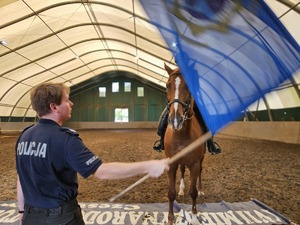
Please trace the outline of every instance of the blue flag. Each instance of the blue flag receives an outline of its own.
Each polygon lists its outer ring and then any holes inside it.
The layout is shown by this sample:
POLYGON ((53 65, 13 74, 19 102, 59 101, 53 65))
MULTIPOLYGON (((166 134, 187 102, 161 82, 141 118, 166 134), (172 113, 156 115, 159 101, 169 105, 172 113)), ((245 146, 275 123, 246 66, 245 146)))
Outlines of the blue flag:
POLYGON ((169 48, 172 52, 180 69, 183 74, 198 107, 208 127, 213 134, 226 125, 241 116, 244 109, 289 78, 300 68, 299 51, 299 46, 268 6, 261 0, 151 0, 139 0, 150 19, 150 22, 158 28, 169 48))

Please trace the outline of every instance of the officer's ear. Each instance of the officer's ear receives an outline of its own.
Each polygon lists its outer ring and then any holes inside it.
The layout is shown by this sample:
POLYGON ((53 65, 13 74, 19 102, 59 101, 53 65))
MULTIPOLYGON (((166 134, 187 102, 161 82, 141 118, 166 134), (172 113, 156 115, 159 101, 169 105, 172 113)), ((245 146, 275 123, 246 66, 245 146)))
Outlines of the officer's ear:
POLYGON ((57 105, 54 103, 50 103, 50 107, 51 111, 55 111, 57 109, 57 105))

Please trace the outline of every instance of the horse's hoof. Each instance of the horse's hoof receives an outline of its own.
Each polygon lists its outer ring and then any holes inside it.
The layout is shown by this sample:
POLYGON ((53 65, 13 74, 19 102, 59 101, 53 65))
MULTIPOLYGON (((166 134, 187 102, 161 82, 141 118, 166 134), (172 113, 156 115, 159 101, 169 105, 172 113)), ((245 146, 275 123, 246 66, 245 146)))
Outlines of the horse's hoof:
POLYGON ((178 194, 178 196, 184 196, 184 191, 179 191, 178 194))
POLYGON ((198 196, 204 196, 204 192, 200 191, 198 192, 198 196))

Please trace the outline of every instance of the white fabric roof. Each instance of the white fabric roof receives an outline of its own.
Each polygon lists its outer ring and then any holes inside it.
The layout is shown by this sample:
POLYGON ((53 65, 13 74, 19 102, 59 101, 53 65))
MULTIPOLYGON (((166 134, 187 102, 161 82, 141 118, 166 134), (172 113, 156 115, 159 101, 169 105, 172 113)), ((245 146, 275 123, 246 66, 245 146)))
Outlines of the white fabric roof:
MULTIPOLYGON (((173 57, 156 28, 150 24, 138 0, 94 0, 53 0, 49 1, 39 0, 0 0, 0 7, 0 94, 0 116, 35 117, 35 112, 31 109, 29 94, 32 88, 39 83, 47 81, 56 82, 65 82, 69 87, 109 71, 126 71, 164 87, 168 76, 163 67, 165 61, 175 65, 173 57)), ((266 104, 259 104, 259 110, 269 108, 274 109, 300 106, 299 94, 300 71, 294 77, 294 84, 289 81, 278 90, 267 95, 265 99, 266 104)), ((267 2, 299 44, 300 38, 300 26, 299 19, 300 5, 298 0, 267 0, 267 2)), ((248 109, 256 110, 257 105, 255 104, 248 109)))

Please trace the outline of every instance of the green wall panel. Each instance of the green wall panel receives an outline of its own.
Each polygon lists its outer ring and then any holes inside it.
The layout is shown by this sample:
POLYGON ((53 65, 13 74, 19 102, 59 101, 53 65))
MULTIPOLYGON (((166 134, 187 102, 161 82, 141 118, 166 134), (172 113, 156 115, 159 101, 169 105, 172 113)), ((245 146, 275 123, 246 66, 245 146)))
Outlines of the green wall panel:
MULTIPOLYGON (((93 82, 94 87, 90 87, 88 90, 83 89, 72 96, 72 88, 70 96, 71 100, 74 104, 73 108, 71 121, 94 121, 109 122, 114 121, 114 116, 115 108, 128 108, 129 112, 129 121, 158 121, 160 116, 166 105, 166 100, 165 89, 162 87, 153 87, 153 84, 144 83, 139 80, 126 78, 119 76, 115 76, 111 78, 108 77, 101 82, 97 83, 93 82), (119 93, 112 93, 112 82, 119 82, 119 93), (131 92, 124 92, 124 82, 131 82, 131 92), (99 97, 99 87, 106 87, 106 97, 99 97), (137 95, 137 87, 144 87, 144 97, 138 97, 137 95)), ((270 110, 274 121, 300 121, 300 107, 292 108, 270 110)), ((249 120, 253 121, 256 117, 258 121, 269 121, 269 117, 268 112, 265 110, 249 113, 247 113, 249 120)), ((244 115, 241 114, 241 116, 238 120, 243 120, 244 115)), ((5 121, 6 117, 2 119, 5 121)), ((18 120, 14 118, 11 120, 18 120)))
POLYGON ((161 106, 162 105, 149 105, 148 110, 148 121, 158 121, 158 119, 160 116, 163 110, 161 106))
POLYGON ((134 110, 134 116, 137 122, 138 121, 147 121, 147 110, 145 105, 135 105, 134 110))
POLYGON ((164 88, 160 87, 153 88, 153 85, 148 85, 136 79, 123 78, 122 76, 118 76, 111 79, 107 79, 97 84, 92 88, 76 93, 76 95, 72 96, 72 88, 71 91, 70 97, 74 104, 71 121, 94 121, 109 122, 114 121, 115 108, 127 108, 129 112, 129 121, 158 121, 161 113, 165 106, 165 95, 164 88), (112 82, 119 82, 119 92, 112 92, 112 82), (124 82, 131 82, 131 92, 124 92, 124 82), (99 97, 99 87, 106 87, 106 97, 99 97), (138 97, 137 95, 137 87, 144 87, 144 97, 138 97))

